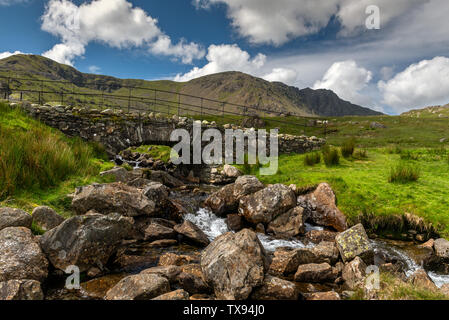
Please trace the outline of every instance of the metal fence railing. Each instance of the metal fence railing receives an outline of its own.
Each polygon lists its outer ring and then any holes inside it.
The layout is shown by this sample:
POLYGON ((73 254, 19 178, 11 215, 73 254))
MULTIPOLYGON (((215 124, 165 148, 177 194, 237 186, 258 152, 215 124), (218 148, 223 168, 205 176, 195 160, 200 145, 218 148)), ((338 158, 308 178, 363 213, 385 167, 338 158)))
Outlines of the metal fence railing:
POLYGON ((10 100, 24 100, 34 103, 42 104, 49 103, 73 106, 80 106, 99 109, 119 109, 128 112, 149 112, 164 113, 168 115, 189 116, 195 118, 205 119, 209 118, 218 122, 225 122, 237 118, 257 115, 259 118, 283 125, 294 127, 302 127, 305 133, 306 128, 323 128, 323 134, 327 135, 327 121, 321 121, 314 118, 302 116, 292 113, 286 113, 257 106, 249 106, 182 93, 176 91, 164 90, 155 88, 109 84, 105 82, 94 82, 74 83, 62 80, 47 80, 27 78, 0 76, 0 97, 10 100))

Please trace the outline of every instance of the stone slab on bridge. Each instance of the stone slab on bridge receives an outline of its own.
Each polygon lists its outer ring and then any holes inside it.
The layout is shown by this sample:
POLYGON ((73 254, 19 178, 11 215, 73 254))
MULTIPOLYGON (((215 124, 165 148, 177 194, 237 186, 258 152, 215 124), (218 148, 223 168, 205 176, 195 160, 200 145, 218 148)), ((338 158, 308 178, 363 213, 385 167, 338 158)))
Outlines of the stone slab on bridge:
MULTIPOLYGON (((69 136, 78 136, 88 141, 95 141, 102 144, 111 157, 123 150, 133 146, 148 145, 163 145, 172 146, 177 143, 170 141, 171 132, 176 129, 186 129, 192 135, 194 120, 183 117, 172 116, 168 117, 166 115, 150 113, 125 113, 120 110, 102 110, 81 108, 66 106, 53 106, 46 105, 42 106, 24 102, 18 104, 14 103, 10 106, 21 107, 28 115, 41 121, 51 127, 56 128, 69 136)), ((285 134, 279 134, 279 153, 303 153, 319 149, 325 144, 325 140, 314 137, 296 136, 285 134)), ((244 128, 228 125, 221 126, 214 123, 202 122, 202 129, 216 128, 224 133, 226 128, 249 130, 244 128)))

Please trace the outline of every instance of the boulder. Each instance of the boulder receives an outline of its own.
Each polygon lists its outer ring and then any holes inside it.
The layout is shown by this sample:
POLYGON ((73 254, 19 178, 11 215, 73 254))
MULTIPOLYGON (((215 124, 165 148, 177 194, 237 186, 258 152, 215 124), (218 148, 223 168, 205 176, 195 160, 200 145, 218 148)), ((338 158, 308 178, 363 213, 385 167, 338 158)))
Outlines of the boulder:
POLYGON ((155 203, 157 208, 165 208, 169 203, 169 197, 170 189, 164 185, 158 182, 151 182, 144 188, 143 193, 146 197, 155 203))
POLYGON ((26 212, 22 210, 18 209, 10 208, 6 207, 2 207, 0 210, 0 230, 10 227, 25 227, 30 229, 32 225, 32 217, 26 212))
POLYGON ((263 183, 259 181, 256 177, 247 175, 243 176, 241 176, 236 179, 234 186, 234 196, 237 202, 237 206, 240 199, 245 196, 248 195, 252 194, 263 189, 264 187, 263 183))
POLYGON ((254 232, 248 229, 244 229, 236 234, 229 232, 218 237, 202 252, 201 259, 201 265, 204 276, 206 280, 214 290, 217 298, 225 300, 244 300, 248 298, 253 288, 263 284, 266 259, 266 255, 264 249, 257 236, 254 232))
POLYGON ((364 228, 362 224, 359 224, 346 231, 341 233, 336 236, 336 242, 341 256, 344 262, 350 261, 359 255, 366 263, 371 263, 373 256, 373 249, 369 241, 369 239, 364 228))
POLYGON ((188 241, 200 246, 206 247, 210 242, 208 238, 204 232, 198 227, 191 222, 187 220, 180 224, 175 226, 174 229, 175 231, 185 237, 188 241))
POLYGON ((237 178, 241 176, 242 176, 242 172, 233 166, 227 164, 223 166, 222 174, 229 178, 237 178))
POLYGON ((319 243, 323 241, 330 242, 335 242, 335 238, 337 234, 337 232, 330 231, 326 230, 310 230, 305 234, 305 238, 314 243, 319 243))
POLYGON ((121 182, 125 183, 130 181, 131 179, 135 178, 129 171, 122 167, 116 167, 112 169, 107 171, 105 171, 100 173, 100 176, 105 177, 110 177, 114 178, 116 182, 121 182))
POLYGON ((265 277, 263 285, 254 289, 251 295, 251 300, 298 300, 299 293, 296 287, 295 283, 275 277, 269 275, 265 277))
POLYGON ((32 213, 32 220, 38 227, 44 231, 50 230, 60 225, 65 219, 49 207, 45 206, 41 206, 34 209, 32 213))
POLYGON ((309 300, 314 301, 312 300, 321 301, 326 301, 341 300, 341 299, 338 293, 333 291, 328 291, 330 292, 319 292, 310 294, 307 300, 309 300))
POLYGON ((234 190, 235 184, 230 184, 225 186, 218 191, 210 195, 205 201, 205 205, 211 209, 215 214, 221 216, 229 212, 236 211, 238 207, 238 202, 234 196, 234 190))
POLYGON ((267 232, 273 234, 279 238, 284 238, 288 239, 296 236, 304 234, 305 230, 305 220, 304 209, 301 207, 296 207, 286 212, 281 214, 268 224, 267 232))
POLYGON ((309 220, 318 225, 322 226, 331 227, 340 232, 347 229, 347 224, 345 215, 339 210, 336 204, 336 197, 331 187, 327 183, 323 183, 318 186, 316 190, 311 193, 298 197, 298 205, 304 208, 309 220))
POLYGON ((355 259, 350 262, 346 263, 343 269, 342 273, 342 277, 345 283, 346 287, 350 290, 354 290, 362 286, 366 276, 366 272, 367 266, 360 257, 356 257, 355 259))
POLYGON ((279 215, 286 212, 296 206, 296 197, 294 192, 286 186, 281 184, 276 184, 261 190, 251 195, 243 197, 240 201, 239 208, 239 214, 243 216, 246 221, 256 225, 260 223, 267 224, 279 215))
POLYGON ((138 274, 136 275, 128 276, 123 279, 106 293, 105 300, 148 300, 157 297, 170 291, 169 281, 165 278, 154 274, 138 274))
POLYGON ((166 278, 170 283, 175 283, 176 279, 181 272, 181 268, 177 266, 159 266, 157 267, 153 267, 142 271, 141 274, 155 274, 162 277, 166 278))
POLYGON ((152 299, 153 300, 163 300, 167 301, 184 300, 189 300, 189 293, 182 289, 181 289, 174 291, 163 294, 157 297, 152 299))
POLYGON ((0 300, 4 301, 5 300, 44 300, 44 295, 41 286, 40 282, 33 280, 8 280, 10 281, 0 282, 0 300))
POLYGON ((227 185, 222 188, 208 197, 205 202, 205 205, 211 209, 217 215, 221 216, 227 213, 232 213, 237 211, 239 204, 240 199, 247 195, 254 193, 264 188, 263 184, 254 176, 239 176, 235 182, 235 183, 227 185))
POLYGON ((184 183, 178 179, 172 176, 168 173, 164 171, 161 171, 156 170, 152 171, 148 171, 148 177, 146 177, 152 181, 155 181, 160 183, 170 188, 178 188, 184 186, 184 183))
POLYGON ((122 216, 116 213, 108 215, 94 214, 73 217, 64 221, 61 225, 49 231, 43 235, 40 242, 43 249, 53 266, 64 271, 69 265, 76 265, 83 272, 88 270, 94 266, 102 270, 110 257, 116 250, 119 244, 130 234, 132 227, 131 219, 122 216))
POLYGON ((299 264, 319 264, 324 263, 335 264, 339 257, 339 252, 334 242, 321 242, 321 243, 311 248, 303 248, 297 249, 298 253, 298 258, 299 264))
POLYGON ((37 238, 34 237, 30 229, 23 227, 8 227, 0 231, 0 282, 11 280, 34 280, 42 282, 47 278, 48 272, 48 262, 39 245, 37 238))
POLYGON ((294 280, 297 282, 312 283, 331 282, 335 280, 335 274, 333 270, 332 266, 327 263, 320 264, 310 264, 300 265, 297 270, 294 276, 294 280))
POLYGON ((424 288, 433 291, 439 290, 435 284, 430 278, 425 271, 426 270, 421 269, 417 271, 409 278, 409 280, 413 285, 424 288))
POLYGON ((176 280, 181 287, 185 290, 191 294, 210 293, 211 289, 206 282, 203 275, 201 267, 199 264, 190 264, 188 265, 180 266, 181 272, 177 277, 176 280))
POLYGON ((125 216, 133 217, 143 215, 151 216, 155 214, 157 210, 155 202, 147 198, 140 189, 134 188, 121 183, 114 183, 110 184, 96 184, 79 188, 78 188, 72 201, 72 207, 77 214, 81 215, 91 210, 95 210, 103 214, 107 214, 115 212, 125 216))
POLYGON ((152 223, 145 229, 144 234, 144 240, 147 241, 153 241, 165 239, 175 239, 176 237, 176 232, 172 229, 174 228, 167 227, 157 223, 152 223))
POLYGON ((228 214, 227 217, 226 222, 229 229, 230 230, 238 232, 239 231, 242 229, 243 229, 243 224, 242 217, 237 214, 228 214))
POLYGON ((299 265, 299 250, 290 248, 279 248, 274 252, 274 256, 270 265, 269 269, 269 273, 278 276, 286 276, 296 272, 299 265))
POLYGON ((445 259, 449 259, 449 241, 445 239, 441 238, 434 241, 434 246, 435 254, 438 258, 445 259))

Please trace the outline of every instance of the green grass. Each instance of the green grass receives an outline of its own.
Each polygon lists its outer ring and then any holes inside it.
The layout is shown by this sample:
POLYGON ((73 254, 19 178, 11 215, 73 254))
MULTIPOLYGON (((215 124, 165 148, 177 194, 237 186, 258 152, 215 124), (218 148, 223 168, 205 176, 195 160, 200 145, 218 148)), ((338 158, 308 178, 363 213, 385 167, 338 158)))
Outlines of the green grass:
POLYGON ((170 160, 171 150, 171 148, 167 146, 151 145, 141 145, 143 146, 136 147, 129 149, 133 152, 137 152, 141 154, 148 154, 152 159, 157 160, 161 160, 166 163, 170 160))
POLYGON ((340 156, 339 151, 337 148, 327 145, 323 147, 322 152, 324 162, 327 167, 329 167, 336 166, 340 164, 340 156))
POLYGON ((41 123, 26 116, 18 109, 11 109, 7 104, 0 104, 0 205, 5 205, 23 208, 29 211, 36 205, 48 205, 60 210, 65 214, 69 211, 70 201, 66 195, 73 192, 76 186, 80 186, 99 179, 98 174, 102 170, 112 167, 103 149, 98 145, 84 142, 79 138, 68 138, 58 131, 48 127, 41 123))
POLYGON ((321 157, 320 153, 316 152, 311 152, 313 153, 306 154, 304 158, 304 165, 307 166, 313 166, 320 163, 321 161, 321 157))
POLYGON ((356 142, 355 139, 347 139, 349 140, 345 141, 341 147, 341 153, 344 158, 348 158, 352 157, 355 151, 356 142))
POLYGON ((279 159, 279 170, 277 175, 269 176, 259 176, 257 169, 254 173, 266 184, 282 183, 287 185, 294 184, 301 188, 305 186, 315 185, 324 182, 328 182, 336 192, 339 207, 348 217, 350 221, 354 223, 359 221, 360 215, 367 215, 371 214, 377 217, 389 217, 403 214, 407 212, 412 213, 424 218, 428 222, 432 223, 443 236, 449 237, 449 215, 447 210, 449 206, 449 166, 446 160, 446 155, 439 154, 441 150, 422 148, 413 150, 420 155, 419 163, 421 175, 417 182, 406 184, 388 183, 390 168, 396 165, 400 160, 400 155, 389 153, 387 148, 368 149, 368 158, 363 160, 349 159, 341 159, 340 165, 329 167, 322 163, 313 167, 305 166, 304 161, 305 155, 281 155, 279 159))
POLYGON ((391 183, 405 183, 414 182, 418 181, 420 175, 420 171, 418 167, 414 165, 405 163, 403 162, 398 163, 398 164, 391 168, 390 175, 388 181, 391 183))

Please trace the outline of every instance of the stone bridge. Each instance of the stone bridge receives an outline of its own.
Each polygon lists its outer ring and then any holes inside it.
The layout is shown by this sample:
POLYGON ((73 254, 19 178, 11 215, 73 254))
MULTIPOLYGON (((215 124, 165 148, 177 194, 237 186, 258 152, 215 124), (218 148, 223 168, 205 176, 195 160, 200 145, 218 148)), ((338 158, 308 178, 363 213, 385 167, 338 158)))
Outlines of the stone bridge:
MULTIPOLYGON (((58 129, 69 136, 78 136, 88 141, 95 141, 101 143, 111 157, 123 150, 133 146, 148 145, 166 145, 171 146, 176 143, 170 141, 170 135, 174 129, 187 129, 192 136, 193 120, 174 116, 168 117, 160 114, 146 113, 124 113, 120 110, 102 110, 80 108, 64 106, 57 106, 53 107, 48 105, 41 106, 24 102, 19 104, 10 104, 13 106, 20 107, 29 115, 54 128, 58 129)), ((303 153, 321 148, 325 144, 325 140, 314 137, 298 136, 279 134, 279 153, 303 153)), ((201 129, 216 128, 223 132, 225 128, 244 129, 233 125, 220 126, 213 123, 203 122, 201 129)))

